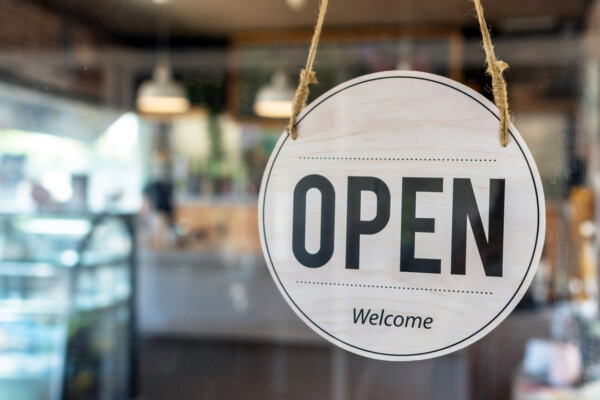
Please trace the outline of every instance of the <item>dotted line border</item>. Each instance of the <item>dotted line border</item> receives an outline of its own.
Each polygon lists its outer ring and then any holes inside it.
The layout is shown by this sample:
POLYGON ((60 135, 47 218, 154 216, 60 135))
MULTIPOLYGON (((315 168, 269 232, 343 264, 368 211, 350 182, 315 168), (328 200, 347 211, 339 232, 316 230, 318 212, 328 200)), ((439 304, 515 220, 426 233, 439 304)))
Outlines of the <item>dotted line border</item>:
POLYGON ((488 295, 493 295, 493 292, 481 291, 458 290, 448 289, 430 288, 408 287, 388 285, 374 285, 362 284, 340 283, 327 282, 309 281, 296 280, 297 285, 298 284, 319 285, 328 286, 362 287, 367 288, 389 289, 398 290, 426 291, 432 292, 449 293, 475 294, 488 295))
POLYGON ((498 161, 495 159, 467 158, 434 158, 398 157, 342 157, 320 156, 300 156, 299 160, 331 160, 354 161, 417 161, 440 162, 473 162, 494 163, 498 161))

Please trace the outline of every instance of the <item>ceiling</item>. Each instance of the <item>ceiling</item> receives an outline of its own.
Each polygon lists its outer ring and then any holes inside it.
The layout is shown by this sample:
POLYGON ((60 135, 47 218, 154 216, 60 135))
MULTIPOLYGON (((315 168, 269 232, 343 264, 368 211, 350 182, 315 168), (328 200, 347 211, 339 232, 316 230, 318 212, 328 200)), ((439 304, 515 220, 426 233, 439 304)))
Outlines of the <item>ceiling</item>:
MULTIPOLYGON (((154 36, 160 23, 168 23, 171 33, 178 35, 201 35, 224 36, 251 30, 289 29, 311 27, 314 23, 318 7, 318 0, 304 0, 305 4, 300 10, 294 11, 286 4, 286 0, 170 0, 165 4, 159 5, 150 0, 38 0, 34 2, 58 11, 66 16, 100 28, 112 34, 126 36, 154 36)), ((475 25, 472 0, 331 0, 324 27, 343 27, 385 25, 390 26, 429 26, 462 27, 475 25)), ((524 28, 546 24, 581 22, 590 0, 483 0, 487 19, 491 24, 524 28)))

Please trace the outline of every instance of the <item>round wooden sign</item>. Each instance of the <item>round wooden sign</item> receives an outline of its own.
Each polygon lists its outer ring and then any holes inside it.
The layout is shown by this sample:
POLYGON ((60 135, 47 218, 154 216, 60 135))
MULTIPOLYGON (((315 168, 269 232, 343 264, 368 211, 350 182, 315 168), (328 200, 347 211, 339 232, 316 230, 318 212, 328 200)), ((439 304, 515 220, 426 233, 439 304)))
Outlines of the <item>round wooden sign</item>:
POLYGON ((540 177, 530 152, 515 127, 511 125, 508 146, 501 147, 498 135, 499 122, 496 107, 478 93, 452 80, 425 73, 396 71, 368 75, 342 84, 318 98, 298 116, 298 140, 293 141, 285 131, 274 149, 263 178, 259 206, 260 235, 266 261, 277 287, 297 315, 321 336, 342 348, 367 357, 386 360, 415 360, 440 356, 468 346, 495 328, 514 308, 530 285, 541 255, 545 231, 545 205, 540 177))

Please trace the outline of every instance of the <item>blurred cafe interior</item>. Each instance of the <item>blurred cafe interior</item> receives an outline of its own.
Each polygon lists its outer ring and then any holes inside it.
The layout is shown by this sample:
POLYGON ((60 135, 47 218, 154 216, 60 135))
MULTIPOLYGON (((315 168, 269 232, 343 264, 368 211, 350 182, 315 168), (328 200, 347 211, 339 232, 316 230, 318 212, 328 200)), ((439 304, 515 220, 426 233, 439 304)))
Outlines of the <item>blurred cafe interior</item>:
MULTIPOLYGON (((258 231, 258 195, 263 172, 275 144, 285 128, 300 70, 304 65, 319 6, 319 0, 0 0, 0 400, 115 399, 401 399, 488 400, 600 399, 600 234, 600 103, 600 0, 483 0, 497 55, 511 66, 505 74, 513 119, 538 164, 545 192, 547 229, 542 259, 531 287, 514 312, 495 330, 466 349, 430 360, 396 363, 363 358, 333 346, 304 324, 279 294, 262 255, 258 231)), ((338 84, 366 74, 396 69, 428 72, 451 78, 493 99, 478 23, 471 0, 331 0, 315 63, 319 84, 311 86, 308 103, 338 84)))

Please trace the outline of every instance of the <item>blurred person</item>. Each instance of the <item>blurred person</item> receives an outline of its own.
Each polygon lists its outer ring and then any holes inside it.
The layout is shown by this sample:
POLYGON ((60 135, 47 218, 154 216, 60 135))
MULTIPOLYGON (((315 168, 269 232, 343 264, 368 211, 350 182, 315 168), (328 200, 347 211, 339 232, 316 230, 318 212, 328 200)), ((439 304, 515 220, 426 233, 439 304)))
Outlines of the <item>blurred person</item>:
POLYGON ((173 242, 174 236, 174 212, 172 183, 163 181, 151 181, 144 187, 143 194, 142 205, 139 216, 140 226, 140 237, 142 245, 156 249, 163 249, 168 247, 173 242))
POLYGON ((49 211, 55 206, 51 193, 41 184, 37 181, 33 180, 30 184, 30 195, 35 205, 36 211, 40 212, 49 211))

